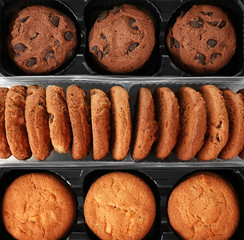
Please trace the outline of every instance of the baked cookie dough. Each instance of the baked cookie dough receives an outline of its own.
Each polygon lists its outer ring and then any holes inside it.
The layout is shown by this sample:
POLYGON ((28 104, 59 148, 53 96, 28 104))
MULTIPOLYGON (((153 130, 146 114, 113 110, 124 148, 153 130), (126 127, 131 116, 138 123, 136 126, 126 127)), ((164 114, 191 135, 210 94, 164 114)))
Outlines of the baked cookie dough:
POLYGON ((150 230, 154 222, 156 211, 156 204, 154 196, 148 185, 141 179, 133 174, 122 172, 112 172, 101 177, 92 184, 85 198, 84 207, 84 211, 85 221, 90 229, 101 239, 106 240, 125 239, 142 240, 150 230))
POLYGON ((97 62, 105 69, 111 72, 118 73, 126 73, 131 72, 142 67, 149 58, 154 48, 155 42, 155 32, 154 25, 149 15, 148 15, 132 5, 125 4, 120 6, 116 6, 110 11, 106 10, 99 15, 89 34, 89 51, 97 62))
MULTIPOLYGON (((240 93, 242 97, 243 101, 244 104, 244 89, 242 89, 237 92, 240 93)), ((243 145, 243 150, 240 152, 239 157, 243 159, 244 159, 244 147, 243 145)), ((242 137, 244 138, 244 136, 242 137)), ((244 141, 244 139, 242 140, 244 141)))
POLYGON ((236 35, 233 26, 225 12, 218 7, 209 5, 194 5, 187 13, 183 13, 177 19, 174 25, 170 28, 166 39, 168 48, 173 61, 183 70, 193 72, 191 73, 204 75, 213 74, 228 64, 232 57, 234 56, 236 48, 236 35))
POLYGON ((75 53, 75 50, 77 46, 77 42, 76 29, 73 22, 64 14, 56 10, 46 6, 40 6, 32 6, 25 8, 19 12, 11 24, 10 29, 8 47, 10 55, 17 66, 23 71, 30 74, 39 74, 51 72, 59 68, 63 63, 72 58, 75 53))

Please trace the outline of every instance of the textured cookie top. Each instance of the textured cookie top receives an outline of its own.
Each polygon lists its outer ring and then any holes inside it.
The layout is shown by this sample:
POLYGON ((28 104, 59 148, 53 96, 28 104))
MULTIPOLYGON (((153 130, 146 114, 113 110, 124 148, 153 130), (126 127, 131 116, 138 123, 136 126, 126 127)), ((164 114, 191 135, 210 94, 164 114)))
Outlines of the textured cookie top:
POLYGON ((4 195, 2 209, 3 221, 7 231, 15 238, 21 240, 44 240, 53 239, 51 240, 60 239, 69 230, 74 220, 76 213, 76 208, 75 201, 69 189, 69 186, 53 175, 49 174, 43 174, 36 173, 24 175, 16 179, 9 187, 4 195))
POLYGON ((238 200, 232 186, 219 176, 211 173, 203 173, 191 177, 178 185, 171 194, 168 203, 168 212, 170 223, 177 233, 184 239, 188 239, 197 240, 202 239, 223 240, 227 240, 231 237, 239 223, 240 212, 238 200))
POLYGON ((100 238, 105 240, 108 239, 131 239, 138 240, 143 238, 148 233, 154 222, 156 211, 156 205, 153 193, 147 184, 143 180, 132 174, 120 172, 113 172, 100 177, 97 181, 93 183, 86 197, 84 205, 84 213, 86 222, 92 231, 100 238))
POLYGON ((169 29, 167 40, 167 44, 172 56, 177 64, 184 69, 187 69, 199 74, 204 74, 215 73, 228 63, 235 53, 236 45, 236 36, 235 31, 228 17, 220 8, 209 5, 195 5, 185 14, 178 17, 173 27, 169 29))
POLYGON ((54 9, 44 6, 32 6, 26 8, 19 12, 16 18, 10 27, 11 27, 9 39, 9 51, 11 56, 19 68, 28 73, 46 73, 55 70, 61 66, 63 62, 72 57, 74 53, 77 44, 76 29, 72 21, 64 14, 54 9))
POLYGON ((155 43, 155 32, 153 23, 149 16, 145 13, 133 6, 125 4, 119 7, 117 6, 113 9, 109 11, 105 11, 100 14, 89 34, 89 50, 94 56, 104 67, 106 69, 112 72, 123 73, 134 71, 142 66, 149 58, 153 50, 155 43))

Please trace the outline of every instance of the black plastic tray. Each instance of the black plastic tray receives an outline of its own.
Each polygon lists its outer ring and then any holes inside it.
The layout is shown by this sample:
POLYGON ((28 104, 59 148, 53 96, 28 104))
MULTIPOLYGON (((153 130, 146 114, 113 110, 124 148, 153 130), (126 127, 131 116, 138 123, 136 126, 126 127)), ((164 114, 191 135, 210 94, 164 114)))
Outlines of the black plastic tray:
MULTIPOLYGON (((89 32, 99 13, 106 9, 111 9, 116 5, 120 5, 126 3, 130 3, 148 11, 155 23, 156 35, 156 43, 155 48, 151 57, 144 67, 131 75, 144 76, 191 76, 177 68, 171 60, 168 53, 165 42, 165 38, 167 33, 168 27, 173 24, 176 18, 179 14, 181 10, 188 10, 194 4, 212 4, 220 7, 227 12, 236 30, 237 36, 237 45, 236 54, 230 63, 225 68, 218 72, 215 76, 244 76, 244 52, 243 48, 244 44, 244 0, 153 0, 17 0, 0 0, 0 74, 7 76, 27 75, 18 69, 10 58, 7 51, 6 44, 8 32, 8 27, 11 20, 15 13, 27 6, 37 4, 41 4, 53 7, 64 12, 73 19, 76 24, 78 34, 80 37, 80 43, 77 50, 77 55, 73 60, 68 62, 60 69, 52 74, 89 74, 93 75, 102 74, 110 74, 97 66, 90 58, 87 41, 89 32)), ((125 77, 128 75, 122 75, 125 77)))

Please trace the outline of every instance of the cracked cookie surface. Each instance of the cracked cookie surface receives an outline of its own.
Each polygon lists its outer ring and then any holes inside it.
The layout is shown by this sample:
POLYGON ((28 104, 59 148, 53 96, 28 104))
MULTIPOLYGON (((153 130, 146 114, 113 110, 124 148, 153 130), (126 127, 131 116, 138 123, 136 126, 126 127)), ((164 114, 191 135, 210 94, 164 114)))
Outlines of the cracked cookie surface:
POLYGON ((98 62, 107 70, 118 73, 124 73, 131 72, 143 66, 144 64, 149 58, 154 48, 155 42, 155 34, 154 25, 150 17, 145 13, 135 7, 135 6, 125 4, 120 6, 116 6, 111 10, 102 12, 98 17, 89 34, 89 50, 96 60, 98 62))
POLYGON ((70 229, 74 221, 76 214, 76 203, 73 194, 69 188, 68 184, 52 174, 31 173, 31 174, 24 175, 18 178, 9 186, 4 195, 2 206, 2 212, 3 220, 6 230, 15 238, 21 240, 46 240, 50 239, 57 240, 62 238, 70 229))
POLYGON ((182 239, 195 240, 211 239, 214 240, 228 240, 233 234, 239 223, 240 213, 238 197, 230 183, 226 182, 223 178, 216 174, 204 172, 206 173, 197 174, 190 177, 186 180, 180 183, 172 192, 169 198, 168 205, 168 213, 170 224, 182 239))
POLYGON ((190 71, 196 74, 213 74, 228 64, 235 53, 236 45, 236 35, 232 24, 223 10, 215 6, 207 5, 194 5, 187 13, 183 13, 177 19, 174 25, 170 28, 166 39, 168 48, 172 58, 179 67, 183 70, 190 71))
POLYGON ((84 212, 85 220, 91 230, 101 239, 107 240, 124 239, 138 240, 143 239, 152 227, 156 213, 156 205, 154 196, 148 185, 140 178, 132 174, 121 172, 112 172, 101 177, 92 184, 86 196, 84 206, 84 212))
POLYGON ((38 74, 50 72, 57 69, 67 60, 73 57, 77 43, 76 29, 72 21, 64 14, 54 9, 44 6, 32 6, 24 9, 19 12, 10 27, 9 43, 8 46, 10 55, 13 60, 20 69, 27 73, 34 74, 38 74))

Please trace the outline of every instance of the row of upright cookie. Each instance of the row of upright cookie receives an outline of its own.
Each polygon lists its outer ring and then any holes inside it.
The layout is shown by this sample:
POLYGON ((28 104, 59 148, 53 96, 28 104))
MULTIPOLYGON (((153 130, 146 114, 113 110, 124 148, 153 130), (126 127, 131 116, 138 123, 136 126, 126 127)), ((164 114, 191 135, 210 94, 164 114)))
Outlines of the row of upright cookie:
MULTIPOLYGON (((15 158, 22 160, 30 158, 32 153, 37 160, 43 160, 48 157, 53 148, 60 153, 68 153, 72 141, 72 158, 81 159, 89 154, 91 142, 93 140, 93 159, 98 160, 104 158, 110 149, 112 157, 116 160, 123 160, 127 155, 130 146, 132 131, 129 96, 126 90, 119 86, 112 87, 109 92, 109 99, 103 91, 94 88, 90 92, 91 104, 89 104, 86 94, 80 87, 73 85, 67 88, 66 95, 61 87, 55 86, 48 86, 46 91, 42 86, 31 86, 27 88, 23 86, 16 86, 9 89, 5 88, 0 88, 0 139, 0 158, 8 158, 12 153, 15 158)), ((228 89, 221 91, 213 85, 201 86, 200 93, 189 87, 182 87, 175 95, 169 88, 163 87, 155 89, 154 98, 148 88, 141 88, 139 92, 132 157, 136 161, 145 159, 153 146, 156 157, 160 159, 165 159, 173 149, 177 157, 181 160, 188 160, 196 156, 199 160, 210 160, 219 157, 223 159, 231 159, 239 155, 243 159, 244 131, 244 105, 243 100, 244 90, 237 94, 228 89)))

